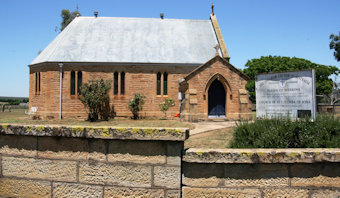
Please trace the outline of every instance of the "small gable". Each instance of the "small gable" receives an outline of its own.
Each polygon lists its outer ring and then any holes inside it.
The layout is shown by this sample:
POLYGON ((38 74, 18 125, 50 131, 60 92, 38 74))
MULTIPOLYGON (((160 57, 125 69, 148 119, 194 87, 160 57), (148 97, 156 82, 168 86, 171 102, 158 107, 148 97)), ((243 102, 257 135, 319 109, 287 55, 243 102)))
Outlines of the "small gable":
POLYGON ((243 73, 235 67, 232 65, 227 61, 225 59, 218 55, 217 55, 211 59, 191 72, 185 77, 183 78, 187 81, 191 79, 193 77, 207 68, 211 66, 216 62, 220 62, 232 71, 236 73, 242 78, 247 81, 249 80, 249 77, 243 73))

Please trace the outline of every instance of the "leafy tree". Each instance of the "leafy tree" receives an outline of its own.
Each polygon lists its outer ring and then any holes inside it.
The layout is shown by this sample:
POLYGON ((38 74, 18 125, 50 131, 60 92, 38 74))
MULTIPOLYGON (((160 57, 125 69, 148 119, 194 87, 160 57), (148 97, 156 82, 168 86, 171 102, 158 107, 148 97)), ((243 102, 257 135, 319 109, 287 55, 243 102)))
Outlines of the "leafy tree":
POLYGON ((134 98, 129 101, 128 107, 130 111, 131 111, 133 115, 133 119, 138 119, 139 117, 138 113, 143 109, 143 106, 145 102, 145 98, 146 98, 143 94, 137 93, 138 94, 134 94, 134 98))
POLYGON ((246 68, 242 71, 251 78, 250 79, 247 84, 246 87, 250 95, 250 99, 255 103, 255 80, 256 74, 262 73, 273 72, 277 72, 292 71, 310 69, 315 69, 316 85, 316 92, 320 95, 324 94, 328 95, 332 93, 333 81, 329 77, 330 75, 339 73, 339 69, 334 66, 329 66, 317 64, 305 59, 298 58, 294 57, 292 58, 288 57, 274 56, 265 56, 267 57, 262 56, 261 58, 257 59, 253 59, 248 61, 245 66, 246 68))
POLYGON ((107 80, 106 82, 102 79, 101 79, 94 81, 90 81, 86 83, 81 86, 81 92, 79 98, 79 99, 87 109, 88 111, 88 120, 91 121, 96 121, 100 118, 103 120, 107 120, 112 117, 114 116, 113 106, 112 108, 110 108, 109 103, 109 97, 108 92, 111 88, 111 81, 107 80))
POLYGON ((62 19, 60 31, 62 31, 66 28, 68 24, 72 22, 72 20, 78 16, 82 16, 81 15, 78 10, 78 9, 72 12, 68 9, 64 9, 61 11, 61 15, 62 19))
POLYGON ((333 53, 336 60, 339 61, 340 61, 340 32, 339 35, 337 35, 331 34, 330 37, 331 41, 329 45, 330 47, 330 49, 334 49, 334 53, 333 53))
POLYGON ((160 112, 161 110, 164 114, 166 119, 166 113, 169 108, 175 106, 175 103, 173 99, 171 98, 166 98, 165 101, 159 104, 160 112))

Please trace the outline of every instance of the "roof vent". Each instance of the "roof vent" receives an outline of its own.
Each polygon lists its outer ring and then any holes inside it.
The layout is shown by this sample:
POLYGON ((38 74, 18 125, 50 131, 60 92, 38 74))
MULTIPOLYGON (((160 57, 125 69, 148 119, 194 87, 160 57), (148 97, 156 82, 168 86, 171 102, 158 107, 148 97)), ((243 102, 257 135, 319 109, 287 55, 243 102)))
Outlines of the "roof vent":
POLYGON ((98 11, 94 11, 94 15, 97 19, 98 15, 98 11))
POLYGON ((163 19, 164 19, 164 13, 160 13, 160 18, 163 19))

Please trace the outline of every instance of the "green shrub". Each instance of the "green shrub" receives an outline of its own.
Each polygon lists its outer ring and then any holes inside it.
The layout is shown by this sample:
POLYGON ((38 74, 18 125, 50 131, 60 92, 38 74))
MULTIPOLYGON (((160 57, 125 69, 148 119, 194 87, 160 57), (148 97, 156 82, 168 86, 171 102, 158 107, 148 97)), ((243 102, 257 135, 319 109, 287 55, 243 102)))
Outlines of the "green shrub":
POLYGON ((130 111, 131 111, 133 115, 133 119, 138 119, 139 117, 138 113, 143 109, 143 106, 145 102, 145 98, 146 98, 143 94, 137 93, 138 94, 134 94, 134 98, 129 101, 128 107, 130 111))
POLYGON ((314 122, 308 119, 297 121, 274 119, 256 120, 252 123, 246 122, 242 122, 235 128, 232 141, 230 143, 231 148, 340 148, 340 119, 329 116, 318 116, 314 122))
POLYGON ((103 120, 107 120, 115 115, 113 107, 111 108, 110 108, 108 91, 110 90, 111 86, 111 81, 106 81, 106 82, 102 79, 95 81, 89 81, 89 83, 86 83, 81 86, 81 94, 79 97, 79 99, 83 104, 86 108, 88 112, 88 120, 91 121, 97 121, 99 118, 103 120))
POLYGON ((167 110, 171 107, 175 106, 175 103, 173 99, 171 98, 166 98, 165 101, 159 104, 160 112, 161 110, 164 114, 165 118, 167 117, 166 114, 167 110))

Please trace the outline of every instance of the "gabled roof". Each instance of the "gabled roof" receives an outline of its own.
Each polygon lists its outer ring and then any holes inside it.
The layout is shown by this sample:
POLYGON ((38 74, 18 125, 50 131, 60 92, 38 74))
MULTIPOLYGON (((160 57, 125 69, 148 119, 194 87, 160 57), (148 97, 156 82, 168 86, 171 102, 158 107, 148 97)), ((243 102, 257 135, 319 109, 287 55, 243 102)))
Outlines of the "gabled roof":
POLYGON ((200 66, 196 68, 186 76, 184 77, 185 81, 187 81, 193 77, 198 73, 208 67, 215 62, 218 61, 222 62, 222 63, 232 71, 236 73, 244 79, 248 81, 249 79, 249 77, 242 72, 231 64, 226 60, 219 55, 215 55, 215 57, 214 57, 205 63, 200 66))
POLYGON ((195 64, 199 65, 214 57, 216 51, 214 48, 218 43, 217 39, 211 20, 166 19, 150 18, 128 18, 106 17, 77 17, 36 57, 30 65, 33 65, 45 62, 97 62, 132 63, 162 63, 195 64))

